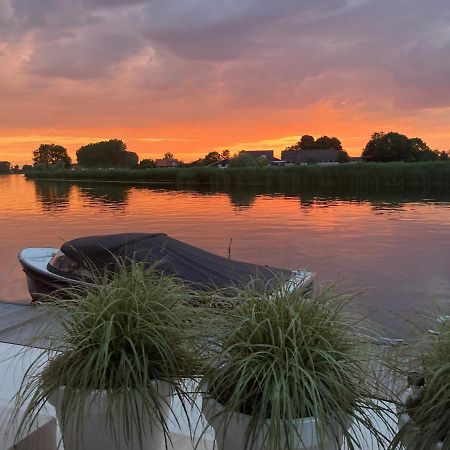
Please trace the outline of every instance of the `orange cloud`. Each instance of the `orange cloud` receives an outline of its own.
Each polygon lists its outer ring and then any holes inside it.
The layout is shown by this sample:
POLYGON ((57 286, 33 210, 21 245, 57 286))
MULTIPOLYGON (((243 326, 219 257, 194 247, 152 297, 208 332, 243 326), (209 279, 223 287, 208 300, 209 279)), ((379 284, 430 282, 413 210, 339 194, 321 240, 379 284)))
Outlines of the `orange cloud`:
POLYGON ((338 136, 351 155, 359 155, 373 131, 397 131, 422 138, 433 148, 450 149, 450 74, 448 24, 445 19, 450 12, 448 0, 410 1, 406 15, 403 3, 384 0, 282 0, 275 2, 256 0, 224 1, 211 10, 209 0, 178 0, 173 4, 141 0, 96 0, 45 2, 3 0, 0 4, 0 158, 19 164, 30 162, 33 149, 43 142, 55 142, 66 146, 72 155, 80 145, 101 139, 120 138, 142 157, 157 157, 169 150, 182 160, 189 161, 217 149, 272 148, 279 151, 296 141, 301 134, 338 136), (380 34, 379 23, 385 31, 380 34))

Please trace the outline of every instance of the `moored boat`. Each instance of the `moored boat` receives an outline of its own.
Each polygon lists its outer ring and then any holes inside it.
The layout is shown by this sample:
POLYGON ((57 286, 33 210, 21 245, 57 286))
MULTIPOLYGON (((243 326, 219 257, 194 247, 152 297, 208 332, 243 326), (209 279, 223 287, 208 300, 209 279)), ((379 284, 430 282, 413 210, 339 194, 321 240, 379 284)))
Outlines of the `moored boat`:
POLYGON ((190 283, 198 289, 226 288, 232 286, 244 286, 256 279, 270 285, 281 278, 285 279, 289 288, 301 287, 307 290, 312 288, 314 277, 313 273, 303 269, 294 271, 237 261, 217 255, 175 239, 163 233, 123 233, 125 234, 104 235, 83 237, 66 242, 59 248, 25 248, 19 253, 18 257, 26 275, 29 292, 34 301, 41 299, 46 295, 60 289, 77 286, 89 286, 95 273, 113 273, 119 261, 137 261, 150 266, 157 263, 157 268, 163 273, 176 276, 190 283))

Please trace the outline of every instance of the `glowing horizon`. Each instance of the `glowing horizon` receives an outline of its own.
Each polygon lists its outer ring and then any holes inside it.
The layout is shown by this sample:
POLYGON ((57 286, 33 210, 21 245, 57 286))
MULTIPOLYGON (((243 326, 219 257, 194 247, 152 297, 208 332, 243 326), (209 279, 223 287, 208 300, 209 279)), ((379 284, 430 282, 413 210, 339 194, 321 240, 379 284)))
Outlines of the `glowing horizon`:
POLYGON ((47 2, 0 0, 0 159, 20 165, 31 162, 32 151, 44 142, 65 145, 73 159, 77 148, 90 142, 115 138, 124 140, 142 158, 156 158, 169 151, 181 160, 190 161, 214 150, 273 149, 277 154, 304 134, 337 136, 350 155, 358 156, 374 131, 396 131, 412 137, 421 137, 433 149, 450 150, 450 4, 444 0, 409 0, 407 11, 403 0, 281 0, 277 2, 262 0, 225 0, 211 9, 207 0, 178 0, 169 5, 161 0, 95 0, 47 2))

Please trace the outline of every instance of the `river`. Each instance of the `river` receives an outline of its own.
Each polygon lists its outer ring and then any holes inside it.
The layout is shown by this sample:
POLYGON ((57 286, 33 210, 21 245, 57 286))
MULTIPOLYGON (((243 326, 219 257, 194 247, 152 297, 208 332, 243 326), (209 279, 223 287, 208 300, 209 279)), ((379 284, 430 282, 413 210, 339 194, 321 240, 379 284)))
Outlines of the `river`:
POLYGON ((125 232, 129 231, 164 232, 176 238, 221 255, 227 255, 230 247, 232 259, 288 268, 306 268, 315 272, 321 283, 338 282, 341 290, 361 291, 355 307, 384 328, 383 332, 392 337, 405 337, 409 332, 408 320, 417 318, 417 311, 439 311, 450 314, 450 195, 427 195, 421 194, 364 196, 317 194, 293 192, 270 192, 254 187, 221 191, 205 188, 179 190, 171 187, 124 184, 26 180, 22 175, 0 176, 0 299, 4 301, 29 302, 24 275, 17 261, 17 253, 22 247, 40 246, 59 247, 62 242, 79 236, 125 232))

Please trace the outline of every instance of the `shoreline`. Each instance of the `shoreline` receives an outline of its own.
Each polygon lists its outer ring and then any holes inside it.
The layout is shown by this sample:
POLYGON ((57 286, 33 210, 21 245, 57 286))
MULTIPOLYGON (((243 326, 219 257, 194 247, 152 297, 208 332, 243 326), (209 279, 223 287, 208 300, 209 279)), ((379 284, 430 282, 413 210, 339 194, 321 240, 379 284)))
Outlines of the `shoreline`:
POLYGON ((295 188, 312 190, 317 189, 332 189, 356 192, 361 191, 376 191, 385 190, 389 191, 420 190, 450 190, 450 162, 416 162, 412 163, 359 163, 322 166, 318 165, 254 168, 228 168, 224 169, 203 167, 168 169, 94 169, 74 170, 70 169, 48 170, 36 170, 24 173, 27 180, 60 181, 95 183, 99 182, 106 183, 177 186, 177 187, 198 186, 225 187, 229 188, 250 186, 277 189, 295 188))

